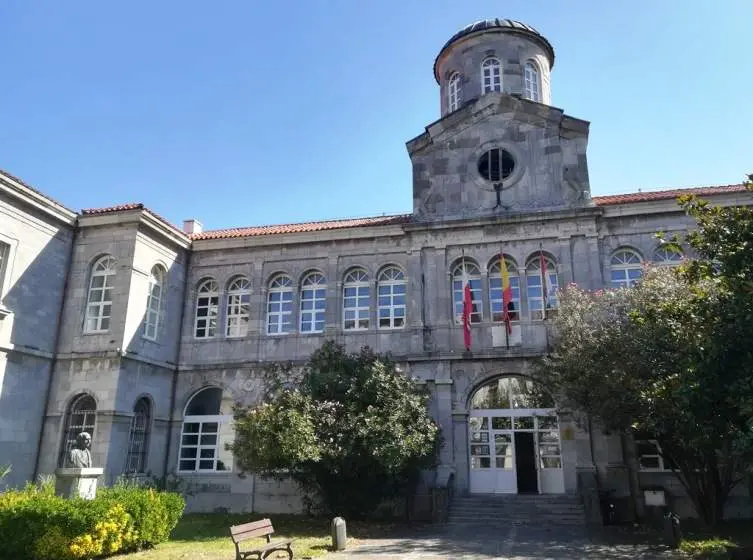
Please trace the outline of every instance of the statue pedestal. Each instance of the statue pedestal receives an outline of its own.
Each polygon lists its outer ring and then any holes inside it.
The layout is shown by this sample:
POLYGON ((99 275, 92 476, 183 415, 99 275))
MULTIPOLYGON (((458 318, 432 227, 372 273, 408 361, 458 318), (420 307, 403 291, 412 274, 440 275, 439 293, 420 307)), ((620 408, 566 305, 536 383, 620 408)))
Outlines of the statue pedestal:
POLYGON ((58 468, 55 473, 56 477, 55 482, 55 490, 57 494, 67 498, 81 498, 90 500, 95 498, 98 479, 103 473, 103 468, 58 468))

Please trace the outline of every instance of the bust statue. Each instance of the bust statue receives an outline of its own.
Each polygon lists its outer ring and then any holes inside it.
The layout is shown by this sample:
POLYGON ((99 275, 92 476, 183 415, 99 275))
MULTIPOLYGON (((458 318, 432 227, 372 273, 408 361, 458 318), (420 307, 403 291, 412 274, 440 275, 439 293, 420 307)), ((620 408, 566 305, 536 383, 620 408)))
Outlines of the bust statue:
POLYGON ((92 463, 90 450, 91 442, 91 436, 86 432, 80 432, 76 438, 75 444, 68 453, 67 460, 67 467, 78 468, 88 468, 92 467, 92 463))

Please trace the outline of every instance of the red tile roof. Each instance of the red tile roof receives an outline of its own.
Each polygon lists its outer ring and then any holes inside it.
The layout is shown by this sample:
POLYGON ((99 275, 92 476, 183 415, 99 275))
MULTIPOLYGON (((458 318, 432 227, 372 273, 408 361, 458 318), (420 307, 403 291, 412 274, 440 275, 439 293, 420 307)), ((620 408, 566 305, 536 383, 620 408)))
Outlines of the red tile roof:
POLYGON ((704 196, 721 194, 742 192, 746 191, 746 186, 742 184, 732 185, 686 188, 667 190, 622 194, 598 196, 592 198, 593 202, 598 206, 604 206, 630 203, 672 199, 685 195, 692 194, 698 196, 704 196))
POLYGON ((410 222, 411 218, 410 214, 394 215, 348 219, 328 220, 302 223, 236 228, 208 231, 189 236, 194 240, 209 239, 216 239, 259 236, 277 234, 313 232, 319 231, 351 228, 365 226, 376 226, 402 224, 410 222))
POLYGON ((143 210, 149 213, 156 219, 174 231, 187 238, 189 237, 184 231, 173 224, 150 209, 145 207, 143 203, 127 203, 109 207, 86 209, 81 210, 81 215, 99 215, 124 211, 139 210, 143 210))

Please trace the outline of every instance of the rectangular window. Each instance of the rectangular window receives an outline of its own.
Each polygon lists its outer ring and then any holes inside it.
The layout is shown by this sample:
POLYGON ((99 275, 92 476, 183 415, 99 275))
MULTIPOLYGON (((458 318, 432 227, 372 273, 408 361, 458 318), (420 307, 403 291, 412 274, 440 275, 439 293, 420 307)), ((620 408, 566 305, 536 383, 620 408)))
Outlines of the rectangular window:
MULTIPOLYGON (((530 316, 532 320, 539 320, 544 318, 544 299, 542 296, 543 291, 541 274, 537 271, 533 273, 529 271, 526 278, 528 303, 530 316)), ((555 271, 549 270, 546 276, 546 290, 547 294, 546 301, 546 316, 550 317, 555 313, 558 306, 557 296, 558 284, 558 277, 555 271)))
POLYGON ((661 455, 661 449, 657 441, 652 440, 636 440, 637 455, 638 455, 639 470, 648 472, 667 471, 672 471, 672 463, 661 455))
MULTIPOLYGON (((480 278, 470 278, 467 280, 470 285, 471 297, 471 316, 470 314, 471 323, 482 323, 482 301, 481 282, 480 278)), ((453 281, 453 294, 455 319, 457 324, 463 324, 464 300, 464 291, 465 287, 462 278, 455 278, 453 281)))
POLYGON ((225 421, 220 417, 205 417, 195 416, 186 418, 183 424, 181 437, 178 470, 182 472, 219 472, 232 470, 231 455, 225 448, 225 444, 230 443, 232 426, 232 421, 225 421))
POLYGON ((348 286, 346 285, 344 289, 343 314, 343 328, 346 330, 364 330, 369 328, 369 317, 370 287, 367 285, 360 285, 348 286))
POLYGON ((156 340, 158 331, 160 312, 162 285, 161 283, 154 283, 150 282, 144 328, 144 336, 151 340, 156 340))
POLYGON ((289 290, 284 291, 271 291, 268 296, 267 313, 267 334, 282 334, 292 332, 292 319, 293 293, 289 290))
MULTIPOLYGON (((490 299, 492 318, 493 322, 500 322, 504 321, 502 279, 498 274, 489 277, 489 283, 490 299)), ((518 321, 520 309, 520 293, 519 276, 510 274, 509 279, 512 296, 508 310, 511 321, 518 321)))
POLYGON ((0 242, 0 298, 2 298, 4 291, 4 282, 6 270, 10 254, 10 247, 7 243, 0 242))

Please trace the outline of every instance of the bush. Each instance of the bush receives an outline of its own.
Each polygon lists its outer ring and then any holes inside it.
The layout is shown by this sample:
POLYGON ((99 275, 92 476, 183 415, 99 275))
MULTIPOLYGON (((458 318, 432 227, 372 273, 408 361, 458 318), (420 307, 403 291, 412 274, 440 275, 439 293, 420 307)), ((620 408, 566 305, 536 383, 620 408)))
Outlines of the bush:
POLYGON ((21 560, 73 560, 107 556, 120 552, 127 552, 153 546, 166 540, 182 514, 185 503, 180 495, 152 490, 123 486, 101 489, 95 500, 65 499, 55 495, 52 486, 48 484, 39 487, 28 485, 25 489, 0 493, 0 540, 5 557, 21 560))
POLYGON ((680 544, 680 550, 685 554, 691 558, 698 559, 723 559, 730 558, 728 548, 734 548, 735 544, 725 539, 711 538, 704 540, 683 540, 680 544))

